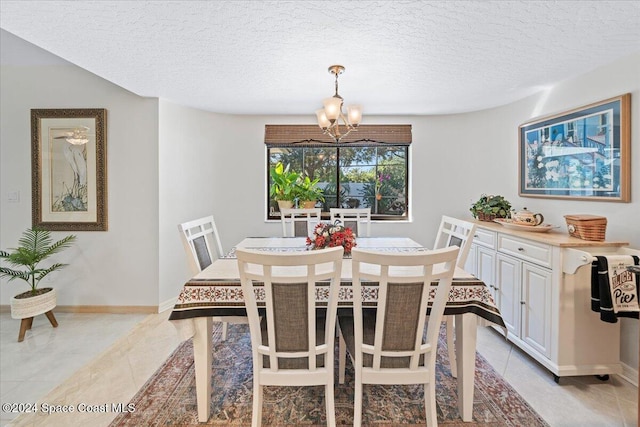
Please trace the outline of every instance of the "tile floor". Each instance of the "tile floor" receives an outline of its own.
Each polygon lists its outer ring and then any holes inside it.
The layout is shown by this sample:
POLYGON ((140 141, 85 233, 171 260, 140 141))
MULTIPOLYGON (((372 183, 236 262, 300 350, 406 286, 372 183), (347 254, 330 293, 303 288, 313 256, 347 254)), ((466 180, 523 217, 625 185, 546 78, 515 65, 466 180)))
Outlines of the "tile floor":
POLYGON ((516 347, 506 341, 504 337, 491 328, 478 328, 478 351, 541 416, 553 427, 626 427, 637 426, 638 412, 638 388, 619 376, 613 374, 608 381, 602 381, 593 376, 565 377, 561 378, 559 384, 555 383, 552 374, 516 347))
MULTIPOLYGON (((33 402, 61 405, 71 404, 75 407, 80 404, 96 405, 116 403, 126 404, 179 343, 175 329, 167 320, 168 312, 149 316, 137 315, 56 314, 61 327, 53 330, 44 317, 36 320, 23 343, 16 343, 19 322, 11 319, 9 314, 0 314, 0 391, 2 403, 33 402)), ((620 377, 614 376, 607 382, 602 382, 591 376, 564 378, 557 385, 553 380, 553 376, 526 355, 514 348, 492 329, 480 327, 478 337, 478 350, 533 407, 553 427, 628 427, 637 425, 637 388, 620 377)), ((116 414, 107 412, 79 412, 71 414, 25 414, 16 418, 16 414, 1 412, 1 426, 107 426, 116 414)))

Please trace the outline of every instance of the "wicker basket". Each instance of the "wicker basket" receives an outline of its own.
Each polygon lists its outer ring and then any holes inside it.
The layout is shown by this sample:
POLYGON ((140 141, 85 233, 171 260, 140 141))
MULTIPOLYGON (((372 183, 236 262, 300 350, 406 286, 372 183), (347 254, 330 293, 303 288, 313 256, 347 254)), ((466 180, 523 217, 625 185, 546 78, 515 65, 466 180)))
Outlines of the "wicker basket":
POLYGON ((606 217, 591 215, 565 215, 569 234, 574 237, 584 240, 595 241, 604 241, 605 237, 607 221, 606 217))

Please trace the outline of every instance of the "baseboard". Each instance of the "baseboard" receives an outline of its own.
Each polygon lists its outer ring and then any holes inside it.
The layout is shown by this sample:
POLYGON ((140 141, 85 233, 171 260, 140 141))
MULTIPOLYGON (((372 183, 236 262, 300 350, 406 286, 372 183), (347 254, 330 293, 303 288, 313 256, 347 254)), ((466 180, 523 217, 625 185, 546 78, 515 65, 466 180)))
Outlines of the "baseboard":
POLYGON ((115 306, 93 305, 69 306, 63 306, 59 305, 53 310, 58 312, 81 313, 95 313, 118 314, 153 314, 157 313, 157 306, 115 306))
MULTIPOLYGON (((70 313, 93 313, 116 314, 154 314, 159 312, 157 306, 117 306, 95 305, 82 305, 76 306, 58 305, 54 308, 53 312, 70 313)), ((0 313, 10 313, 10 305, 0 305, 0 313)))
POLYGON ((175 306, 177 299, 177 297, 173 297, 165 301, 160 304, 157 310, 157 313, 161 313, 169 309, 171 309, 175 306))
POLYGON ((619 375, 629 382, 635 386, 638 387, 638 370, 633 368, 625 363, 621 363, 622 367, 622 373, 619 375))

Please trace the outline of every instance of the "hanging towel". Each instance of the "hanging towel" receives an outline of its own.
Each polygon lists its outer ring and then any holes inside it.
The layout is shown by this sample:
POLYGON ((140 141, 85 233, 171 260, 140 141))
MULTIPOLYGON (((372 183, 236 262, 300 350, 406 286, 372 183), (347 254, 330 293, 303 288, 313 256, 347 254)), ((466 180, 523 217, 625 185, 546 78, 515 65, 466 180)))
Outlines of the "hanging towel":
POLYGON ((608 256, 596 256, 596 260, 592 264, 591 297, 591 311, 600 312, 601 321, 612 323, 616 323, 619 317, 639 318, 640 310, 638 302, 638 288, 640 284, 640 276, 628 271, 626 267, 632 265, 639 265, 640 257, 633 255, 612 255, 608 256))

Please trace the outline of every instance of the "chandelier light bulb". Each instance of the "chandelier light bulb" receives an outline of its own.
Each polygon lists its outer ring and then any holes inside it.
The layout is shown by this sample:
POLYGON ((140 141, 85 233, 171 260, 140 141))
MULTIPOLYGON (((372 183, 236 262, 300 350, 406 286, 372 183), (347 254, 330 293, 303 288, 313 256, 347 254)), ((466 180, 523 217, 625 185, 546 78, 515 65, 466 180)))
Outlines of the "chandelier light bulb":
POLYGON ((329 120, 327 118, 324 109, 318 109, 320 110, 316 110, 316 113, 318 124, 323 131, 327 130, 331 124, 329 120))
POLYGON ((326 117, 330 122, 332 124, 338 119, 341 113, 342 99, 334 97, 330 97, 332 98, 327 98, 323 100, 324 109, 326 117))
POLYGON ((352 105, 348 107, 347 108, 348 116, 348 120, 350 124, 356 127, 359 125, 362 119, 362 107, 359 105, 352 105))

